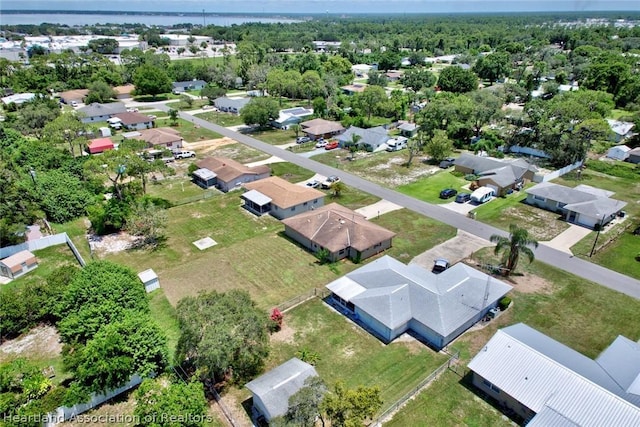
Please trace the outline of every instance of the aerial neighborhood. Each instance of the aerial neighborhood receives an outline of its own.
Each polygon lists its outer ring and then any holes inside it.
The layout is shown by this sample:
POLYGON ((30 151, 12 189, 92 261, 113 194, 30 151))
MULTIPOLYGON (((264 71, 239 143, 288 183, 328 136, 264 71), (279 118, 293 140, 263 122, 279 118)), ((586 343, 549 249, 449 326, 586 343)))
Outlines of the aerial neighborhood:
POLYGON ((0 24, 0 411, 4 425, 72 426, 94 417, 117 425, 254 426, 640 426, 640 16, 639 12, 543 15, 316 15, 272 18, 273 22, 214 25, 203 15, 185 14, 185 24, 0 24))

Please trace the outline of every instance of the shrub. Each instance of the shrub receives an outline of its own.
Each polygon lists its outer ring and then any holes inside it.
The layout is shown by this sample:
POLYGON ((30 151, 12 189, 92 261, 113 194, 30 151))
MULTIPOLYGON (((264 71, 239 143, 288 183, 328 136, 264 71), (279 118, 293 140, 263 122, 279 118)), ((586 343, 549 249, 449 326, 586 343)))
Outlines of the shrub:
POLYGON ((269 331, 272 333, 277 332, 281 329, 283 320, 283 314, 277 307, 272 309, 270 317, 269 331))
POLYGON ((506 310, 509 306, 511 304, 512 300, 510 297, 505 296, 500 300, 498 304, 498 308, 502 311, 506 310))

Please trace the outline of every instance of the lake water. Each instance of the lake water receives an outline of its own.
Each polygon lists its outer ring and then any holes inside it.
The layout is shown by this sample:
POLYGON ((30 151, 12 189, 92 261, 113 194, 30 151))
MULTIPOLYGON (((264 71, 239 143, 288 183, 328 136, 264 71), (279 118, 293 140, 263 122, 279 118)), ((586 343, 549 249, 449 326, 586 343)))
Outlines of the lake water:
POLYGON ((18 13, 14 14, 0 13, 0 25, 12 25, 25 24, 38 25, 44 23, 53 23, 72 26, 103 24, 128 24, 138 23, 147 25, 170 26, 185 23, 202 25, 204 21, 207 25, 226 26, 237 25, 249 22, 274 23, 291 23, 299 21, 293 19, 244 16, 233 16, 217 15, 205 16, 203 21, 203 15, 160 14, 156 15, 140 14, 103 14, 99 13, 93 14, 53 13, 18 13))

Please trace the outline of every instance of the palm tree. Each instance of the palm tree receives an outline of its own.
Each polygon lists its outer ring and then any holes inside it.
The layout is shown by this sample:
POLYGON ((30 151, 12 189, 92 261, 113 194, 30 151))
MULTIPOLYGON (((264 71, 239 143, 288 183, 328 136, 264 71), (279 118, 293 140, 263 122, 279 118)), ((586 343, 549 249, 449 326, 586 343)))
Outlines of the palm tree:
POLYGON ((359 146, 359 142, 362 138, 362 136, 355 133, 351 135, 351 139, 352 140, 347 143, 347 147, 351 154, 351 160, 353 160, 355 155, 355 152, 358 150, 359 146))
POLYGON ((507 276, 513 272, 517 265, 520 254, 525 254, 531 263, 535 258, 533 251, 528 246, 538 247, 538 242, 530 237, 527 230, 512 223, 509 227, 510 234, 508 238, 500 235, 491 235, 490 241, 497 244, 493 253, 498 254, 504 250, 502 261, 505 266, 505 270, 504 275, 507 276))

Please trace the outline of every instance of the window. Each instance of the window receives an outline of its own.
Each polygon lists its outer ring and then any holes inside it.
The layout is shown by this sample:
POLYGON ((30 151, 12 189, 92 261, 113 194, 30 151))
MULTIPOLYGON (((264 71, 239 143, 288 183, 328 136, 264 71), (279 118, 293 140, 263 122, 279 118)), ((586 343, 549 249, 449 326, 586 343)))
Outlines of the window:
POLYGON ((534 195, 534 200, 543 201, 543 202, 547 199, 541 196, 534 195))
POLYGON ((316 204, 318 203, 318 199, 315 199, 313 203, 316 204))
POLYGON ((295 206, 291 208, 292 213, 294 211, 295 211, 295 206))
POLYGON ((308 202, 304 202, 303 205, 303 206, 307 206, 308 204, 308 202))
POLYGON ((489 390, 493 391, 498 394, 500 393, 500 389, 496 386, 487 380, 485 379, 483 379, 483 383, 489 390))
POLYGON ((341 249, 339 252, 340 255, 343 255, 345 253, 345 249, 341 249))

